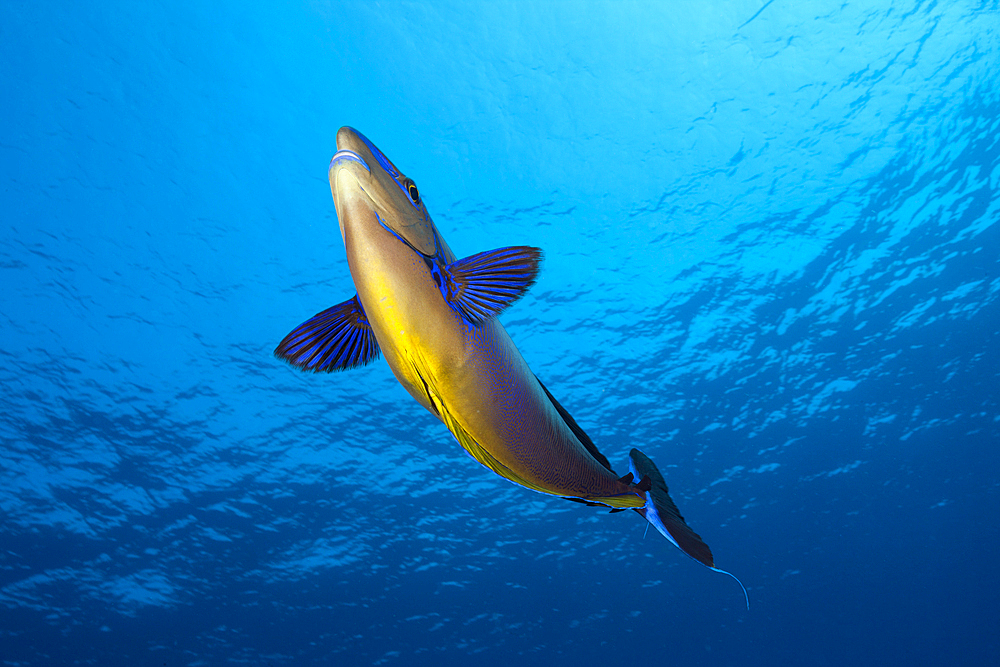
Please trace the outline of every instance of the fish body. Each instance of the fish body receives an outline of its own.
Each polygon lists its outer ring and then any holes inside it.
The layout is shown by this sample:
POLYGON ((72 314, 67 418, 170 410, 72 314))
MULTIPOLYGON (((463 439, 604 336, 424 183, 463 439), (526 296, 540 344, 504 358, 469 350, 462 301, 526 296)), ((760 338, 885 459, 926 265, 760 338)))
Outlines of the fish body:
POLYGON ((532 372, 496 316, 530 287, 537 273, 541 251, 525 246, 502 248, 458 260, 432 222, 415 183, 399 171, 365 136, 346 126, 337 133, 337 150, 327 172, 356 296, 305 321, 282 341, 275 354, 300 369, 314 371, 342 370, 372 361, 381 352, 403 388, 444 424, 475 459, 498 474, 529 489, 594 505, 637 511, 685 553, 715 570, 711 550, 680 516, 655 465, 638 450, 631 450, 629 474, 619 477, 590 439, 532 372))

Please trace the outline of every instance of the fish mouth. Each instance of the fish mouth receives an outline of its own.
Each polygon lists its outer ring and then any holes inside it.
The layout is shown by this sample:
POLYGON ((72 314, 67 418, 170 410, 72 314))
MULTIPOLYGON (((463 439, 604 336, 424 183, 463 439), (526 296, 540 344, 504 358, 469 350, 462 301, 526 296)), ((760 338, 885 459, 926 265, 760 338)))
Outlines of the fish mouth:
POLYGON ((328 170, 332 171, 334 167, 339 165, 346 166, 346 162, 354 162, 358 163, 364 167, 366 171, 370 174, 371 172, 370 168, 361 156, 350 150, 346 149, 342 149, 337 151, 331 160, 328 170))

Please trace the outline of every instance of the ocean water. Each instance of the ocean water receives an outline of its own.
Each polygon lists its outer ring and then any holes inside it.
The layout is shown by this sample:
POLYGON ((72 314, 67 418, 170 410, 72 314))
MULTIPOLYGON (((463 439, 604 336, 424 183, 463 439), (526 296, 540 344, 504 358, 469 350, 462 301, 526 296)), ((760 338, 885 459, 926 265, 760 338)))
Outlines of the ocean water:
POLYGON ((998 2, 680 2, 1 3, 0 28, 0 664, 5 665, 709 665, 994 665, 1000 649, 1000 12, 998 2), (685 557, 632 513, 613 514, 524 490, 482 468, 397 384, 384 361, 340 374, 303 375, 271 356, 278 341, 303 319, 354 294, 325 172, 341 125, 356 126, 417 182, 438 228, 459 257, 506 245, 539 245, 546 255, 537 285, 500 318, 530 365, 619 470, 635 445, 657 460, 686 519, 749 590, 749 611, 737 583, 685 557))

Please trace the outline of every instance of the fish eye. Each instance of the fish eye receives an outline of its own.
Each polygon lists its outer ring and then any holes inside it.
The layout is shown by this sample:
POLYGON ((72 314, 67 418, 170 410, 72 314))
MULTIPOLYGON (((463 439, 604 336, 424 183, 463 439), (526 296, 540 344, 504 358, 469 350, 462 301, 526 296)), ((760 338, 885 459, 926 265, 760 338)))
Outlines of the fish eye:
POLYGON ((407 184, 407 191, 410 197, 414 204, 419 204, 420 202, 419 192, 415 184, 410 180, 407 184))

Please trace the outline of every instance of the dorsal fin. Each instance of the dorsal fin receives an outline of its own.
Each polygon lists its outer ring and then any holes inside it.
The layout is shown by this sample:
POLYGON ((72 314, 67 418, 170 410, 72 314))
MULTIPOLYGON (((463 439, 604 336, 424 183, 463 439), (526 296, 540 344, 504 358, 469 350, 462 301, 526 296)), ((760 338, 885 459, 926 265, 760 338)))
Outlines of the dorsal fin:
POLYGON ((576 422, 573 418, 559 403, 552 395, 542 382, 536 377, 536 379, 557 411, 574 434, 596 461, 613 473, 616 474, 607 459, 597 448, 590 438, 576 422))

